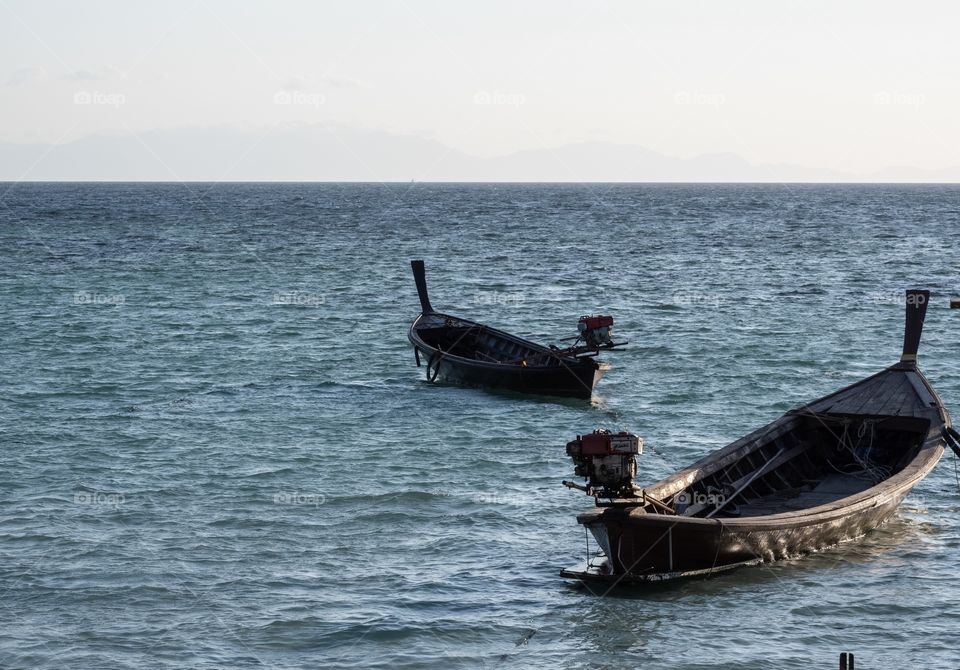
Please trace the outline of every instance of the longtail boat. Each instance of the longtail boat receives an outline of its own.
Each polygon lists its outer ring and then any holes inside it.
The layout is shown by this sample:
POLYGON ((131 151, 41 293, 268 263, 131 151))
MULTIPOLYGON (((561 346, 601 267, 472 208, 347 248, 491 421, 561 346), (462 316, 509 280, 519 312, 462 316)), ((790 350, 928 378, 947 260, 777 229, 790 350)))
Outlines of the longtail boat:
POLYGON ((581 316, 578 324, 579 334, 572 346, 562 348, 541 345, 503 331, 462 318, 438 312, 432 308, 427 291, 424 262, 415 259, 411 264, 422 310, 409 328, 408 338, 413 347, 417 366, 426 365, 426 379, 431 382, 437 381, 547 395, 590 398, 595 387, 610 366, 596 359, 600 351, 613 349, 626 343, 614 343, 612 337, 613 318, 609 316, 581 316))
POLYGON ((659 482, 641 488, 635 487, 637 444, 623 437, 600 431, 568 443, 567 451, 577 465, 577 474, 588 478, 587 486, 564 482, 569 487, 583 489, 595 497, 595 506, 576 519, 591 532, 602 550, 578 566, 561 571, 561 576, 580 580, 625 583, 654 581, 708 575, 746 565, 794 557, 859 538, 888 519, 908 493, 932 470, 948 445, 958 453, 958 434, 942 401, 917 365, 917 354, 930 292, 910 289, 906 295, 906 323, 901 361, 870 377, 790 411, 779 418, 659 482))

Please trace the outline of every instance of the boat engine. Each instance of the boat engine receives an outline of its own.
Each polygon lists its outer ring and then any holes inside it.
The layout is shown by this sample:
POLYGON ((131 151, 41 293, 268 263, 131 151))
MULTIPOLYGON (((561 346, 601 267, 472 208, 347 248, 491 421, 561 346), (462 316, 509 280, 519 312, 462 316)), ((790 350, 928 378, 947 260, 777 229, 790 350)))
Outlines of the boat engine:
POLYGON ((578 323, 578 329, 580 336, 589 347, 596 348, 613 345, 612 337, 613 317, 608 315, 596 315, 594 316, 581 316, 578 323))
POLYGON ((636 456, 642 453, 643 445, 642 437, 626 432, 613 433, 604 429, 599 429, 590 434, 580 436, 566 445, 566 451, 575 464, 575 475, 587 478, 587 485, 584 490, 589 494, 607 498, 635 496, 633 483, 637 473, 637 461, 636 456))

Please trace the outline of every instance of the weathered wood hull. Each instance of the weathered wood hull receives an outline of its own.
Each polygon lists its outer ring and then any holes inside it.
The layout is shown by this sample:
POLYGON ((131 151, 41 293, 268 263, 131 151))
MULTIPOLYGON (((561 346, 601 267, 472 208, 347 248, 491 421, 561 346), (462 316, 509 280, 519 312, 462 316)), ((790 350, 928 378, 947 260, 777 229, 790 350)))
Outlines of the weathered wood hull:
POLYGON ((609 366, 590 357, 560 356, 548 348, 499 330, 456 317, 434 312, 420 315, 410 327, 408 338, 415 351, 418 363, 427 365, 427 379, 479 387, 501 389, 525 393, 589 399, 609 366), (467 331, 484 340, 485 346, 491 351, 499 351, 506 362, 485 361, 455 354, 456 347, 438 348, 427 341, 423 334, 430 333, 432 341, 443 340, 459 344, 467 331))
POLYGON ((574 364, 546 367, 525 367, 518 365, 486 364, 447 355, 414 345, 421 359, 428 361, 434 356, 437 369, 436 380, 445 382, 477 387, 502 389, 523 393, 582 398, 589 399, 606 370, 605 366, 597 364, 588 358, 574 364))
POLYGON ((937 464, 952 433, 951 418, 939 397, 915 362, 929 292, 909 291, 907 299, 907 322, 901 361, 883 371, 798 408, 661 481, 644 488, 642 496, 604 501, 576 519, 593 534, 605 556, 561 572, 562 576, 583 580, 622 583, 657 581, 711 574, 740 566, 798 556, 858 538, 886 521, 906 496, 937 464))
POLYGON ((779 520, 772 517, 734 520, 680 518, 664 515, 631 516, 627 510, 614 509, 598 510, 579 516, 578 520, 589 529, 607 557, 605 561, 589 566, 580 566, 562 571, 562 576, 584 580, 621 583, 662 581, 692 576, 703 576, 737 567, 790 558, 825 549, 860 537, 883 523, 894 513, 913 485, 879 495, 873 502, 851 509, 839 510, 834 514, 819 514, 788 520, 779 520))
MULTIPOLYGON (((619 582, 659 581, 690 576, 699 576, 747 564, 779 560, 827 548, 860 537, 888 519, 913 487, 929 473, 945 451, 944 429, 951 420, 931 387, 911 408, 912 416, 886 417, 890 421, 924 421, 928 427, 916 454, 907 465, 884 481, 849 496, 812 508, 766 515, 704 518, 650 513, 648 508, 635 505, 599 506, 579 515, 577 520, 591 532, 606 556, 606 561, 561 571, 562 576, 579 579, 619 582)), ((672 476, 645 489, 652 495, 667 500, 706 473, 756 452, 758 435, 770 440, 796 428, 799 414, 789 414, 672 476)), ((830 396, 806 407, 828 406, 836 400, 830 396)))

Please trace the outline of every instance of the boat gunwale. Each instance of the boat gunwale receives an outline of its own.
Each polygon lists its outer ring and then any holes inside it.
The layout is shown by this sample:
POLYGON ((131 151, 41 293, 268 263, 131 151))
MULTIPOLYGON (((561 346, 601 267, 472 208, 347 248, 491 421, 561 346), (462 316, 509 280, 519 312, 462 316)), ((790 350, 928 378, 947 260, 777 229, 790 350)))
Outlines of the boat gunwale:
POLYGON ((560 366, 575 367, 585 366, 597 370, 601 365, 591 357, 561 356, 550 348, 490 326, 460 317, 438 312, 419 314, 408 329, 408 338, 412 344, 426 353, 441 355, 443 359, 452 359, 462 364, 491 369, 502 370, 506 367, 528 370, 553 370, 560 366), (523 366, 519 363, 485 361, 444 351, 426 342, 417 331, 422 327, 418 323, 426 316, 435 316, 447 319, 453 319, 465 325, 478 327, 495 336, 530 349, 539 354, 546 354, 553 357, 554 363, 523 366))
POLYGON ((602 521, 603 516, 619 508, 618 521, 629 523, 725 527, 731 529, 800 527, 844 517, 883 504, 888 498, 906 494, 933 470, 944 453, 946 441, 941 432, 942 428, 951 426, 951 418, 942 401, 925 376, 914 362, 900 362, 846 387, 789 411, 778 418, 731 443, 706 455, 689 466, 643 489, 661 499, 674 495, 709 474, 702 472, 708 465, 713 472, 725 466, 720 462, 727 458, 734 462, 760 448, 767 442, 795 427, 795 422, 804 417, 802 410, 875 379, 884 374, 914 372, 935 400, 925 413, 932 414, 935 410, 939 423, 930 416, 842 413, 818 412, 825 417, 902 418, 928 421, 927 431, 914 456, 895 474, 864 490, 824 504, 802 509, 754 516, 704 518, 692 516, 652 514, 645 512, 642 505, 617 507, 595 507, 577 516, 578 523, 588 526, 602 521))
MULTIPOLYGON (((714 517, 710 518, 676 515, 645 513, 641 506, 620 508, 621 514, 616 520, 624 523, 676 527, 680 526, 723 527, 732 530, 760 529, 765 530, 769 528, 783 529, 806 526, 842 518, 880 505, 890 498, 908 494, 935 466, 944 452, 943 444, 922 447, 915 458, 897 474, 861 492, 818 506, 774 514, 736 517, 714 517), (925 463, 916 463, 922 455, 925 463)), ((610 513, 618 508, 596 507, 577 515, 577 521, 586 526, 609 520, 610 513)), ((928 434, 925 442, 931 439, 928 434)))

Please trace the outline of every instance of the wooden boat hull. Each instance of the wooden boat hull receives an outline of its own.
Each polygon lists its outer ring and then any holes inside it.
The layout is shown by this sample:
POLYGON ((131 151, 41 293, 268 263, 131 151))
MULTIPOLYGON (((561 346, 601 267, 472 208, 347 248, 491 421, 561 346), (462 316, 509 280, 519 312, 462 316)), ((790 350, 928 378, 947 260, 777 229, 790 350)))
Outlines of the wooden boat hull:
POLYGON ((929 292, 910 291, 907 300, 907 324, 901 361, 881 372, 796 409, 663 480, 644 488, 642 496, 604 501, 576 519, 592 533, 605 556, 560 572, 565 578, 622 583, 657 581, 711 574, 745 565, 799 556, 858 538, 886 521, 912 489, 932 470, 942 455, 952 428, 949 413, 915 361, 929 292))
POLYGON ((510 370, 498 370, 445 358, 440 361, 438 380, 450 383, 487 388, 496 388, 523 393, 539 394, 589 399, 603 375, 604 369, 583 365, 549 369, 532 369, 518 368, 510 370))
POLYGON ((578 517, 578 521, 589 529, 607 557, 598 563, 562 570, 561 576, 588 581, 625 583, 659 581, 695 576, 704 576, 738 567, 796 557, 859 538, 888 520, 912 488, 913 484, 886 493, 856 510, 840 510, 831 515, 813 515, 788 521, 769 518, 744 519, 733 522, 726 520, 679 519, 664 515, 631 516, 626 510, 596 510, 578 517))
POLYGON ((419 360, 431 365, 431 377, 438 381, 485 388, 496 388, 523 393, 538 394, 589 399, 608 367, 591 359, 584 359, 550 367, 509 365, 491 363, 487 364, 443 353, 426 345, 411 332, 410 339, 419 360))

